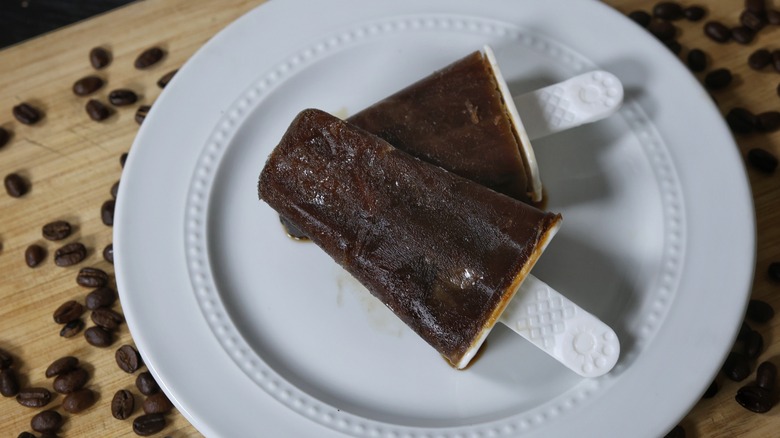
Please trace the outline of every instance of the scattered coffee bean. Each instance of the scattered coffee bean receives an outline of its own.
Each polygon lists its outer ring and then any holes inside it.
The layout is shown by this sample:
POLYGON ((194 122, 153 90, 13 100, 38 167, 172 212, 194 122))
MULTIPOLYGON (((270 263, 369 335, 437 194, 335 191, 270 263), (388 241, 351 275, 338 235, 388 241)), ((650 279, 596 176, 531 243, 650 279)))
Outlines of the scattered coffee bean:
POLYGON ((17 395, 20 389, 18 378, 15 371, 11 368, 0 370, 0 395, 7 397, 12 397, 17 395))
POLYGON ((28 267, 32 268, 38 266, 45 258, 46 254, 46 250, 41 246, 36 244, 32 244, 26 248, 25 253, 25 261, 28 267))
POLYGON ((776 71, 780 73, 780 49, 772 51, 772 64, 775 70, 776 71))
POLYGON ((79 263, 85 259, 87 255, 86 247, 83 244, 76 242, 65 245, 55 251, 54 260, 56 265, 62 267, 72 266, 79 263))
POLYGON ((106 119, 111 116, 111 111, 108 106, 107 106, 100 101, 95 99, 90 99, 87 103, 85 107, 87 113, 90 118, 95 121, 102 121, 106 119))
POLYGON ((627 14, 628 17, 642 27, 647 27, 652 20, 652 16, 648 13, 644 11, 640 10, 636 10, 631 12, 627 14))
POLYGON ((719 90, 724 88, 731 84, 733 78, 732 74, 730 70, 726 68, 721 68, 710 71, 705 77, 704 82, 706 87, 710 90, 719 90))
POLYGON ((672 51, 675 55, 679 55, 682 50, 682 45, 675 39, 670 39, 668 40, 662 41, 663 44, 672 51))
POLYGON ((39 122, 43 117, 43 113, 38 109, 27 103, 21 103, 21 104, 14 106, 12 111, 14 116, 16 120, 23 124, 28 125, 33 125, 39 122))
POLYGON ((123 169, 124 168, 126 161, 128 157, 128 153, 123 153, 120 157, 120 165, 123 169))
MULTIPOLYGON (((162 76, 157 82, 158 87, 163 88, 165 88, 170 81, 175 75, 177 73, 178 69, 169 72, 162 76)), ((649 25, 650 18, 649 14, 647 14, 647 22, 649 25)), ((644 27, 648 24, 644 24, 643 27, 644 27)))
POLYGON ((701 72, 705 70, 707 66, 707 58, 705 52, 700 49, 693 49, 689 51, 687 58, 687 64, 690 70, 694 72, 701 72))
POLYGON ((166 424, 165 417, 161 414, 144 414, 134 419, 133 424, 133 431, 140 436, 149 436, 159 432, 165 428, 166 424))
POLYGON ((101 88, 104 84, 103 79, 99 77, 94 75, 90 75, 82 78, 76 81, 73 85, 72 89, 73 93, 79 96, 86 96, 95 92, 101 88))
POLYGON ((678 20, 683 18, 683 10, 682 6, 678 3, 673 1, 664 1, 656 4, 653 9, 653 15, 658 18, 665 20, 678 20))
POLYGON ((169 412, 173 409, 173 405, 168 398, 163 392, 158 392, 154 394, 147 397, 144 401, 142 405, 143 410, 147 414, 159 413, 160 414, 165 414, 169 412))
POLYGON ((71 356, 66 356, 52 362, 46 370, 44 375, 48 378, 54 377, 74 370, 78 367, 79 363, 78 358, 71 356))
POLYGON ((82 330, 84 326, 84 322, 80 319, 76 319, 64 325, 60 332, 60 336, 66 338, 70 338, 76 335, 82 330))
POLYGON ((761 14, 751 11, 745 9, 740 16, 740 23, 745 27, 750 29, 755 32, 758 32, 764 28, 767 24, 765 15, 762 12, 761 14))
POLYGON ((729 126, 734 133, 743 134, 747 134, 752 132, 756 129, 758 122, 757 117, 751 112, 744 108, 736 107, 731 109, 726 116, 726 120, 729 126))
POLYGON ((759 131, 764 132, 772 132, 777 131, 780 127, 780 111, 768 111, 757 115, 757 127, 759 131))
POLYGON ((24 431, 26 432, 22 432, 16 437, 19 438, 36 438, 36 436, 31 433, 24 431))
POLYGON ((11 173, 6 176, 4 180, 5 189, 8 195, 15 198, 20 198, 28 192, 29 188, 27 181, 19 175, 15 173, 11 173))
POLYGON ((111 56, 109 52, 105 49, 101 47, 95 47, 90 51, 89 56, 90 62, 94 69, 100 70, 108 66, 111 60, 111 56))
POLYGON ((133 394, 127 390, 118 390, 112 398, 111 407, 112 416, 117 419, 122 420, 129 418, 133 414, 135 402, 133 394))
POLYGON ((776 282, 780 282, 780 262, 772 262, 768 267, 768 274, 770 279, 776 282))
POLYGON ((106 286, 109 281, 109 277, 107 273, 99 268, 89 267, 84 267, 79 270, 76 279, 77 284, 83 287, 94 288, 98 288, 106 286))
POLYGON ((48 389, 40 387, 33 387, 29 388, 25 388, 20 390, 16 396, 17 403, 27 407, 36 408, 42 407, 48 404, 51 400, 51 394, 48 389))
POLYGON ((94 391, 88 388, 82 388, 66 395, 62 402, 62 406, 64 410, 70 413, 80 413, 93 405, 96 400, 94 391))
POLYGON ((84 331, 84 335, 87 342, 91 345, 102 348, 110 346, 113 342, 113 336, 111 332, 101 327, 97 326, 93 326, 88 328, 84 331))
POLYGON ((114 290, 108 287, 101 287, 94 290, 86 296, 85 301, 86 308, 90 310, 95 310, 99 308, 110 307, 116 300, 116 294, 114 290))
POLYGON ((138 100, 138 96, 134 91, 127 89, 117 89, 110 92, 108 96, 108 99, 111 104, 115 106, 125 106, 133 104, 138 100))
POLYGON ((58 220, 45 224, 42 228, 42 236, 46 239, 52 241, 57 241, 62 240, 69 237, 72 231, 72 227, 70 223, 66 221, 62 220, 58 220))
POLYGON ((697 6, 691 6, 684 9, 683 12, 684 17, 688 20, 694 22, 700 21, 706 15, 706 11, 703 7, 697 6))
POLYGON ((111 199, 113 200, 108 200, 103 203, 101 207, 101 219, 104 225, 109 226, 113 226, 114 215, 115 207, 115 200, 111 199))
POLYGON ((755 385, 748 385, 739 389, 735 398, 740 405, 749 410, 756 413, 766 413, 774 406, 774 397, 771 391, 768 390, 755 385))
POLYGON ((713 397, 717 394, 719 390, 719 385, 718 387, 717 381, 713 381, 701 398, 708 399, 713 397))
POLYGON ((764 13, 766 9, 766 5, 765 0, 745 0, 745 4, 744 6, 746 10, 757 13, 764 13))
POLYGON ((660 40, 663 41, 674 39, 677 33, 677 28, 670 22, 661 20, 657 20, 650 23, 647 28, 650 33, 660 40))
POLYGON ((160 61, 164 57, 164 52, 161 48, 157 47, 153 47, 146 50, 139 55, 135 60, 134 65, 136 69, 145 69, 150 67, 154 65, 160 61))
POLYGON ((777 367, 771 362, 765 361, 760 364, 757 369, 756 376, 756 385, 767 390, 772 391, 775 389, 775 385, 777 373, 777 367))
POLYGON ((13 356, 8 352, 0 348, 0 370, 7 369, 13 364, 13 356))
POLYGON ((744 340, 744 346, 745 356, 749 359, 753 360, 759 357, 763 350, 763 337, 759 332, 755 331, 750 331, 746 336, 744 340))
POLYGON ((77 366, 74 370, 62 374, 56 377, 53 383, 53 387, 56 392, 64 394, 69 394, 84 387, 89 379, 89 376, 86 370, 77 366))
POLYGON ((0 148, 1 148, 7 144, 11 136, 11 135, 7 129, 0 127, 0 148))
POLYGON ((119 368, 127 373, 131 374, 138 370, 142 365, 143 363, 139 353, 132 345, 123 345, 116 351, 115 356, 116 361, 119 368))
POLYGON ((748 60, 748 64, 752 69, 756 70, 760 70, 764 68, 770 64, 772 60, 772 56, 770 51, 766 49, 758 49, 749 56, 748 60))
POLYGON ((159 387, 157 383, 154 379, 150 372, 146 371, 139 374, 136 379, 136 385, 140 392, 145 395, 151 395, 156 393, 159 391, 159 387))
POLYGON ((747 158, 748 163, 752 165, 756 169, 767 174, 772 174, 778 166, 778 159, 770 152, 764 149, 759 148, 755 148, 748 151, 747 158))
POLYGON ((124 320, 123 316, 116 311, 106 308, 99 308, 92 311, 91 316, 92 321, 98 326, 106 330, 116 330, 124 320))
POLYGON ((151 106, 147 105, 141 105, 137 110, 135 114, 135 121, 140 125, 142 124, 148 114, 149 110, 150 110, 151 106))
POLYGON ((739 26, 732 29, 732 37, 738 44, 746 45, 753 41, 755 35, 755 31, 745 26, 739 26))
POLYGON ((775 25, 780 25, 780 11, 776 10, 767 10, 766 13, 766 17, 768 24, 775 25))
POLYGON ((83 305, 74 300, 69 300, 58 307, 53 314, 53 318, 56 323, 61 324, 65 324, 70 322, 80 317, 83 313, 84 309, 83 305))
POLYGON ((685 430, 682 426, 678 424, 669 432, 663 437, 666 438, 685 438, 686 434, 685 430))
POLYGON ((113 244, 108 244, 104 249, 102 255, 103 253, 103 259, 112 264, 114 263, 113 246, 113 244))
POLYGON ((61 428, 63 421, 61 414, 54 410, 45 410, 35 415, 31 420, 31 428, 38 432, 56 432, 61 428))
POLYGON ((730 29, 723 24, 719 22, 715 21, 710 21, 705 24, 704 29, 705 34, 711 39, 719 43, 725 43, 729 41, 732 37, 730 29))
POLYGON ((770 304, 761 300, 751 299, 748 305, 746 314, 747 318, 756 323, 766 323, 774 317, 774 310, 770 304))
POLYGON ((119 184, 119 180, 112 185, 112 186, 110 190, 110 195, 111 195, 113 199, 116 199, 118 194, 119 184))
POLYGON ((728 356, 722 368, 723 373, 731 380, 738 382, 744 380, 751 372, 748 359, 745 355, 731 352, 728 356))

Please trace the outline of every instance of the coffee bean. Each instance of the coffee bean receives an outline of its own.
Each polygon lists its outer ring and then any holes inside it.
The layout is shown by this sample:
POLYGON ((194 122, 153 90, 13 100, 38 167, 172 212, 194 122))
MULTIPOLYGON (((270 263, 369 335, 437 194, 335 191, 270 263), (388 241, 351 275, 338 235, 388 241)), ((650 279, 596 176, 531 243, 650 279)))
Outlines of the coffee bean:
POLYGON ((689 51, 687 58, 687 64, 690 70, 694 72, 701 72, 705 70, 707 66, 707 58, 705 52, 699 49, 693 49, 689 51))
POLYGON ((1 348, 0 349, 0 370, 6 369, 10 367, 13 363, 13 356, 8 352, 1 348))
POLYGON ((17 198, 21 197, 28 192, 29 188, 27 181, 19 175, 14 173, 12 173, 5 176, 4 183, 7 194, 12 197, 17 198))
POLYGON ((90 310, 95 310, 99 308, 110 307, 116 300, 116 294, 114 290, 108 287, 101 287, 91 292, 86 296, 85 301, 86 308, 90 310))
POLYGON ((101 347, 101 348, 110 346, 113 342, 113 336, 111 332, 101 327, 97 326, 93 326, 86 329, 84 333, 85 338, 88 343, 96 347, 101 347))
POLYGON ((95 47, 90 51, 89 56, 90 62, 94 69, 100 70, 108 66, 111 60, 111 56, 109 52, 105 49, 101 47, 95 47))
POLYGON ((722 89, 726 87, 732 82, 733 78, 732 74, 730 70, 726 68, 719 68, 711 71, 705 76, 704 81, 706 87, 710 90, 718 90, 722 89))
POLYGON ((766 9, 766 5, 765 0, 745 0, 745 4, 744 6, 746 10, 757 13, 763 13, 766 9))
POLYGON ((756 359, 762 353, 763 349, 763 338, 759 332, 755 331, 750 331, 747 335, 744 340, 744 344, 745 356, 749 359, 756 359))
POLYGON ((95 121, 102 121, 108 118, 111 114, 111 110, 104 104, 100 101, 95 99, 90 99, 87 103, 85 107, 87 113, 90 118, 95 121))
POLYGON ((80 317, 83 313, 84 309, 83 305, 74 300, 69 300, 58 307, 53 314, 53 318, 56 323, 61 324, 65 324, 70 322, 80 317))
POLYGON ((64 325, 60 332, 60 336, 65 338, 69 338, 74 336, 82 330, 84 326, 84 322, 80 319, 76 319, 64 325))
POLYGON ((93 405, 96 400, 94 391, 88 388, 82 388, 70 393, 63 398, 62 406, 64 410, 70 413, 80 413, 93 405))
POLYGON ((56 432, 61 428, 63 421, 61 414, 54 410, 45 410, 35 415, 31 420, 31 428, 38 432, 56 432))
POLYGON ((737 43, 741 44, 746 45, 753 41, 756 32, 745 26, 740 26, 732 29, 732 37, 737 43))
POLYGON ((753 113, 746 109, 739 107, 735 107, 729 111, 729 112, 726 116, 726 120, 729 126, 734 133, 743 134, 747 134, 752 132, 756 129, 758 122, 757 118, 753 113))
POLYGON ((677 40, 673 39, 669 39, 669 40, 662 41, 663 44, 672 51, 675 55, 679 55, 682 50, 682 46, 681 45, 677 40))
POLYGON ((764 132, 772 132, 777 131, 780 127, 780 111, 768 111, 757 115, 757 127, 759 131, 764 132))
POLYGON ((123 345, 116 351, 115 356, 116 361, 119 368, 127 373, 131 374, 138 370, 142 365, 143 363, 139 353, 132 345, 123 345))
POLYGON ((694 22, 700 21, 706 15, 706 11, 703 7, 697 6, 691 6, 684 9, 683 12, 684 17, 688 20, 694 22))
POLYGON ((748 305, 746 314, 747 318, 754 322, 761 323, 766 323, 774 317, 774 310, 770 304, 764 301, 755 299, 751 299, 748 305))
POLYGON ((43 117, 43 113, 38 109, 27 103, 21 103, 21 104, 14 106, 12 111, 15 118, 21 123, 27 125, 33 125, 39 122, 43 117))
POLYGON ((676 27, 670 22, 661 20, 657 20, 650 23, 647 28, 649 32, 657 38, 662 41, 670 40, 675 38, 677 31, 676 27))
POLYGON ((38 266, 45 258, 46 254, 46 250, 41 246, 36 244, 32 244, 26 248, 25 253, 25 261, 28 267, 32 268, 38 266))
POLYGON ((53 383, 53 387, 55 391, 64 394, 69 394, 84 387, 89 379, 87 371, 82 368, 78 367, 73 370, 62 374, 56 377, 53 383))
POLYGON ((747 158, 748 163, 761 172, 768 174, 772 174, 778 166, 778 159, 770 152, 764 149, 759 148, 755 148, 748 151, 747 158))
POLYGON ((723 24, 719 22, 715 21, 710 21, 705 24, 704 29, 705 34, 712 40, 720 43, 724 43, 729 41, 732 37, 730 29, 723 24))
POLYGON ((756 413, 766 413, 774 406, 774 397, 771 391, 768 390, 755 385, 748 385, 739 389, 735 398, 740 405, 749 410, 756 413))
POLYGON ((760 70, 764 68, 770 64, 772 60, 772 56, 770 51, 766 49, 758 49, 749 56, 748 60, 748 64, 752 69, 756 70, 760 70))
POLYGON ((135 69, 145 69, 150 67, 159 62, 164 56, 164 52, 161 48, 157 47, 153 47, 146 50, 139 55, 136 59, 134 63, 135 69))
POLYGON ((757 369, 756 376, 756 385, 767 390, 772 391, 774 390, 776 380, 777 372, 777 367, 771 362, 765 361, 760 364, 757 369))
POLYGON ((71 356, 66 356, 52 362, 46 370, 44 375, 49 378, 61 375, 74 370, 78 367, 79 363, 78 358, 71 356))
POLYGON ((107 200, 102 204, 101 209, 101 219, 104 225, 109 226, 113 226, 114 215, 115 205, 115 200, 107 200))
POLYGON ((51 400, 51 394, 49 390, 41 387, 33 387, 29 388, 25 388, 20 390, 16 396, 17 403, 27 407, 36 408, 42 407, 48 404, 51 400))
POLYGON ((11 368, 0 370, 0 395, 7 397, 12 397, 17 395, 20 389, 18 378, 15 371, 11 368))
MULTIPOLYGON (((178 69, 169 72, 162 76, 157 82, 158 87, 163 88, 165 88, 170 81, 175 75, 177 73, 178 69)), ((648 24, 650 20, 649 14, 647 14, 648 24)), ((646 24, 642 26, 646 26, 646 24)))
POLYGON ((128 153, 123 153, 120 157, 120 165, 123 169, 124 168, 126 161, 128 157, 128 153))
POLYGON ((678 424, 669 432, 663 437, 666 438, 684 438, 686 437, 686 433, 684 429, 681 425, 678 424))
POLYGON ((161 414, 144 414, 133 420, 133 431, 140 436, 149 436, 159 432, 165 428, 166 424, 165 417, 161 414))
POLYGON ((707 399, 714 397, 718 392, 719 388, 717 381, 713 381, 703 395, 702 398, 707 399))
POLYGON ((66 221, 62 220, 58 220, 45 224, 42 228, 42 236, 46 239, 51 241, 55 241, 62 240, 70 236, 72 231, 72 227, 70 223, 66 221))
POLYGON ((1 148, 7 144, 10 139, 11 135, 8 130, 2 127, 0 127, 0 148, 1 148))
POLYGON ((780 11, 776 10, 767 10, 766 13, 766 17, 768 24, 775 25, 780 25, 780 11))
POLYGON ((139 374, 136 379, 136 385, 140 392, 145 395, 151 395, 156 393, 159 391, 159 387, 157 383, 154 379, 150 372, 146 371, 139 374))
POLYGON ((73 85, 72 89, 73 93, 79 96, 85 96, 93 93, 100 89, 104 84, 103 79, 99 77, 94 75, 90 75, 82 78, 76 81, 73 85))
POLYGON ((113 246, 113 244, 108 244, 104 249, 102 253, 103 255, 104 260, 112 264, 114 263, 113 246))
POLYGON ((664 1, 656 4, 653 9, 653 15, 658 18, 666 20, 678 20, 683 18, 683 8, 679 3, 671 1, 664 1))
POLYGON ((640 10, 636 10, 631 12, 627 14, 628 17, 642 27, 647 27, 652 20, 652 16, 648 13, 644 11, 640 10))
POLYGON ((79 270, 76 279, 77 284, 83 287, 94 288, 105 287, 109 281, 109 277, 106 272, 98 268, 88 267, 84 267, 79 270))
POLYGON ((79 263, 85 259, 87 255, 86 247, 80 243, 74 242, 63 246, 55 251, 54 260, 56 265, 62 267, 72 266, 79 263))
POLYGON ((134 91, 127 89, 117 89, 110 92, 108 96, 108 99, 111 104, 115 106, 125 106, 133 104, 138 100, 138 96, 134 91))
POLYGON ((767 24, 765 14, 761 13, 757 13, 749 10, 744 10, 741 14, 739 18, 742 25, 750 29, 755 32, 757 32, 764 28, 767 24))
POLYGON ((723 373, 731 380, 738 382, 744 380, 751 373, 749 361, 746 356, 741 354, 732 352, 728 356, 722 368, 723 373))
POLYGON ((116 311, 106 308, 99 308, 92 311, 91 316, 92 321, 98 326, 106 330, 116 330, 124 320, 123 316, 116 311))
POLYGON ((169 412, 173 409, 173 405, 168 398, 163 392, 158 392, 154 394, 147 397, 144 401, 142 405, 143 410, 147 414, 159 413, 160 414, 165 414, 169 412))
POLYGON ((780 72, 780 49, 772 51, 772 64, 774 68, 777 72, 780 72))
POLYGON ((147 105, 141 105, 137 110, 135 114, 135 121, 140 125, 142 124, 148 114, 150 110, 151 106, 147 105))
POLYGON ((26 432, 22 432, 16 437, 19 438, 36 438, 36 436, 31 433, 24 431, 26 432))
POLYGON ((129 418, 133 414, 134 408, 134 396, 129 390, 118 390, 112 398, 111 407, 112 416, 117 419, 122 420, 129 418))
POLYGON ((119 181, 117 181, 111 186, 110 190, 110 194, 114 200, 115 198, 116 200, 117 196, 119 187, 119 181))
POLYGON ((768 267, 768 274, 770 279, 776 282, 780 282, 780 262, 772 262, 768 267))

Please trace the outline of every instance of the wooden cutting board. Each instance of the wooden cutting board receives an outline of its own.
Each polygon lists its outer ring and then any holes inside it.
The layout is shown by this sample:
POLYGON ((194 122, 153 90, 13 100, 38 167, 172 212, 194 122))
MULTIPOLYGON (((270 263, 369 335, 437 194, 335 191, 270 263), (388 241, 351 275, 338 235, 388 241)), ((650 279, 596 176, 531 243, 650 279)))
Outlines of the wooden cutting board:
MULTIPOLYGON (((99 394, 96 404, 80 414, 67 414, 60 408, 64 396, 56 395, 47 407, 66 414, 61 436, 80 437, 133 437, 132 419, 118 420, 111 416, 110 401, 117 389, 129 389, 136 394, 136 417, 141 413, 142 396, 135 387, 135 376, 121 371, 114 360, 116 348, 133 342, 125 324, 121 327, 111 347, 93 348, 81 335, 68 339, 59 336, 60 327, 51 316, 60 303, 73 299, 83 302, 88 290, 77 285, 75 279, 80 267, 96 267, 113 274, 112 265, 102 258, 103 248, 112 242, 112 228, 101 223, 100 206, 111 197, 110 188, 121 176, 120 156, 129 150, 138 128, 133 116, 140 105, 152 104, 160 91, 155 82, 166 73, 179 67, 215 33, 263 0, 194 1, 190 0, 146 0, 0 51, 0 125, 14 133, 10 143, 0 150, 0 174, 17 173, 31 183, 31 192, 16 200, 0 190, 0 347, 12 353, 22 386, 53 386, 43 373, 52 360, 68 355, 78 356, 91 376, 87 386, 99 394), (75 96, 70 89, 75 80, 95 72, 88 61, 89 50, 97 45, 107 48, 113 55, 112 63, 98 74, 108 83, 95 96, 104 102, 110 89, 130 88, 140 93, 140 102, 127 108, 118 108, 110 118, 100 124, 89 119, 84 109, 87 99, 75 96), (54 265, 53 254, 62 244, 77 241, 88 247, 88 258, 79 265, 65 268, 54 265), (70 221, 76 228, 72 236, 60 243, 42 239, 41 226, 58 218, 70 221), (35 126, 24 126, 12 118, 11 107, 25 101, 42 109, 46 116, 35 126), (161 63, 143 72, 132 67, 135 56, 153 45, 163 48, 167 54, 161 63), (29 244, 40 244, 49 252, 43 263, 32 270, 24 263, 24 252, 29 244)), ((701 23, 681 22, 682 55, 695 46, 709 52, 711 68, 726 67, 736 74, 735 84, 714 94, 723 113, 735 106, 743 106, 757 112, 780 109, 780 98, 776 91, 780 78, 776 72, 754 72, 745 65, 748 55, 759 46, 780 49, 780 28, 764 30, 751 45, 719 45, 704 37, 701 23)), ((741 384, 720 379, 721 390, 713 399, 703 400, 682 421, 690 437, 775 437, 780 407, 760 416, 744 410, 733 399, 741 384)), ((768 263, 780 260, 780 173, 769 175, 751 169, 747 170, 753 190, 758 228, 758 246, 754 295, 780 309, 780 284, 768 280, 768 263)), ((0 398, 0 436, 16 437, 22 431, 31 431, 30 420, 40 410, 23 407, 12 398, 0 398)), ((780 365, 780 317, 767 324, 754 327, 765 337, 766 349, 759 360, 770 359, 780 365)), ((780 132, 737 138, 743 156, 751 148, 762 147, 780 156, 780 132)), ((708 2, 709 18, 737 24, 742 2, 716 0, 708 2)), ((200 435, 179 412, 168 414, 168 426, 157 436, 188 437, 200 435)), ((638 9, 650 10, 655 2, 635 0, 607 0, 622 13, 638 9)), ((730 291, 713 291, 713 301, 718 294, 730 291)), ((121 312, 120 303, 113 308, 121 312)))

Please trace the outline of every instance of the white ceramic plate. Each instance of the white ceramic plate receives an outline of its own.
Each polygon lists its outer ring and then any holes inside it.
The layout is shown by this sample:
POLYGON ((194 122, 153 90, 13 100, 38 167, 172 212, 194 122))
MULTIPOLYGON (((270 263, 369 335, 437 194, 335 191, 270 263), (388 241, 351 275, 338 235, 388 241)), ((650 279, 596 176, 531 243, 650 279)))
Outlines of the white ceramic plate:
POLYGON ((622 15, 595 1, 334 0, 321 2, 275 0, 250 12, 215 37, 184 66, 153 107, 134 144, 122 178, 115 221, 116 274, 122 303, 131 332, 148 366, 179 409, 205 436, 380 437, 661 436, 685 414, 712 380, 735 336, 748 296, 753 267, 754 219, 750 193, 736 146, 706 93, 670 52, 622 15), (525 92, 599 67, 618 75, 627 91, 627 102, 621 112, 604 121, 534 143, 551 210, 562 212, 564 224, 533 273, 615 328, 622 342, 622 356, 614 371, 600 379, 581 379, 501 326, 490 335, 485 351, 468 371, 455 371, 312 244, 295 243, 283 235, 276 213, 257 199, 256 181, 266 158, 298 110, 314 106, 344 117, 484 45, 490 43, 513 93, 525 92))

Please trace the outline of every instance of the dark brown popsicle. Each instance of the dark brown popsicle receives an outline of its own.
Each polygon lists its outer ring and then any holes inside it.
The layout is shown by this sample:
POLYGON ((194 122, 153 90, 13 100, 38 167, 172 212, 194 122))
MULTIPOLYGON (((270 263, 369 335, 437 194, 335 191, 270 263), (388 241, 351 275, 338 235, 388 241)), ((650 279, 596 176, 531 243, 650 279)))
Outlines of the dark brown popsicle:
POLYGON ((319 110, 305 110, 297 116, 268 160, 260 176, 258 196, 283 216, 289 219, 457 368, 465 367, 533 266, 560 223, 561 215, 544 212, 407 154, 372 134, 319 110))

